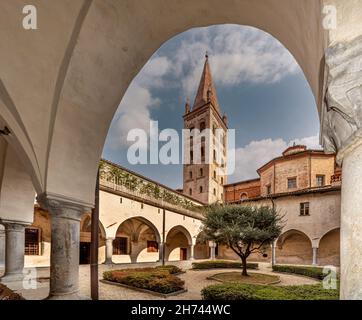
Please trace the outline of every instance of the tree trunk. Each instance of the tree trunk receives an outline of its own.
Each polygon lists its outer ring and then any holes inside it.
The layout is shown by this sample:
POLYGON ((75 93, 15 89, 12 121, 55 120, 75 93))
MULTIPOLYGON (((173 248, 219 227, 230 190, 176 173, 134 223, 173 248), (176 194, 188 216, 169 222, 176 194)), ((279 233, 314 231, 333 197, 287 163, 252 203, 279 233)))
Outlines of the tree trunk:
POLYGON ((247 271, 247 259, 244 257, 241 258, 242 262, 242 270, 243 268, 242 272, 242 276, 248 276, 247 271))

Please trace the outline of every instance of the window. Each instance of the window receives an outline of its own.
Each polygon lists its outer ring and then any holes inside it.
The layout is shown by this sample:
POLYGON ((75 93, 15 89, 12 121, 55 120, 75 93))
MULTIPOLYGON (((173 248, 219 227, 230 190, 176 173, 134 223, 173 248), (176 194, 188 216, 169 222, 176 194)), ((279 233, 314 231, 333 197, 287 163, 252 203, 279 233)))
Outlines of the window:
POLYGON ((216 150, 213 150, 213 160, 216 161, 216 150))
POLYGON ((204 147, 201 147, 201 157, 204 158, 205 156, 205 151, 204 147))
POLYGON ((297 187, 297 178, 295 177, 291 178, 288 178, 288 189, 292 189, 297 187))
POLYGON ((203 176, 203 168, 200 168, 200 176, 203 176))
POLYGON ((116 255, 124 255, 128 254, 128 242, 126 237, 116 237, 114 241, 113 239, 113 254, 116 255))
POLYGON ((318 187, 326 186, 325 185, 325 175, 316 175, 316 183, 318 187))
POLYGON ((205 122, 201 122, 200 125, 200 131, 203 131, 206 127, 205 122))
POLYGON ((192 195, 192 189, 190 187, 189 191, 189 195, 192 195))
POLYGON ((309 215, 309 202, 303 202, 305 203, 300 203, 300 214, 301 216, 305 216, 309 215))
POLYGON ((216 171, 214 169, 213 174, 213 178, 216 179, 216 171))
POLYGON ((189 174, 189 179, 192 179, 192 171, 190 171, 189 174))
POLYGON ((120 204, 122 204, 122 200, 123 201, 121 197, 120 199, 120 204))
POLYGON ((190 161, 192 164, 193 160, 193 151, 190 151, 190 161))
POLYGON ((223 177, 221 177, 221 185, 225 184, 224 183, 223 177))
POLYGON ((145 208, 144 207, 144 204, 142 202, 141 204, 141 209, 145 208))
POLYGON ((158 242, 156 241, 147 241, 147 252, 158 252, 158 242))
POLYGON ((203 187, 201 185, 199 188, 199 193, 202 193, 203 191, 203 187))
POLYGON ((240 197, 241 200, 247 199, 248 197, 247 193, 242 193, 240 197))
POLYGON ((271 185, 270 184, 266 186, 266 191, 268 195, 271 194, 271 185))
POLYGON ((216 197, 216 189, 214 187, 213 191, 213 193, 216 197))
POLYGON ((40 254, 39 250, 39 246, 40 234, 39 229, 33 228, 25 228, 25 255, 38 255, 40 254))

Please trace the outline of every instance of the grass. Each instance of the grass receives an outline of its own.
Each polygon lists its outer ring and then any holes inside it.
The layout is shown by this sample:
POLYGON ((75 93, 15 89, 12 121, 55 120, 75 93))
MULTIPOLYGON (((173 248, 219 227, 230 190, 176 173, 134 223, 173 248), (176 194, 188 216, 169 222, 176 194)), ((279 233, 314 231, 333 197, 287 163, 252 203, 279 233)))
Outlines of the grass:
MULTIPOLYGON (((192 269, 204 269, 223 268, 242 268, 242 264, 241 262, 222 260, 207 260, 209 261, 196 262, 192 263, 192 269)), ((247 263, 247 268, 250 269, 258 269, 258 263, 247 263)))
POLYGON ((253 273, 249 272, 247 276, 242 276, 241 272, 229 272, 225 273, 222 273, 216 274, 210 277, 210 279, 212 279, 223 282, 235 282, 247 284, 271 284, 279 282, 280 280, 279 276, 263 274, 261 273, 253 273))
POLYGON ((184 289, 184 281, 172 274, 174 273, 178 273, 182 270, 176 267, 168 266, 165 268, 160 267, 152 268, 142 268, 126 269, 107 271, 103 273, 103 278, 109 281, 127 285, 133 287, 152 291, 165 294, 176 292, 184 289))
POLYGON ((339 290, 323 289, 322 284, 310 285, 288 286, 278 286, 245 284, 236 282, 228 282, 230 283, 218 284, 209 286, 203 289, 201 293, 203 300, 339 300, 339 290))

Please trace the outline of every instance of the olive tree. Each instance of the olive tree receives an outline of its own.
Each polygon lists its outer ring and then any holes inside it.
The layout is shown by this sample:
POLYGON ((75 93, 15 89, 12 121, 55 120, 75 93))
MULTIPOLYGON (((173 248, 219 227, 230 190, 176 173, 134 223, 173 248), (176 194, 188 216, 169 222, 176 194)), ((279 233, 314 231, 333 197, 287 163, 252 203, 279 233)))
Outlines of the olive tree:
POLYGON ((205 240, 212 240, 221 245, 225 245, 233 250, 241 259, 243 268, 242 275, 247 277, 247 258, 253 253, 262 253, 266 247, 279 237, 283 228, 282 221, 283 217, 278 214, 275 209, 267 206, 256 207, 234 204, 230 205, 213 205, 206 208, 204 215, 205 217, 202 230, 204 235, 205 240))

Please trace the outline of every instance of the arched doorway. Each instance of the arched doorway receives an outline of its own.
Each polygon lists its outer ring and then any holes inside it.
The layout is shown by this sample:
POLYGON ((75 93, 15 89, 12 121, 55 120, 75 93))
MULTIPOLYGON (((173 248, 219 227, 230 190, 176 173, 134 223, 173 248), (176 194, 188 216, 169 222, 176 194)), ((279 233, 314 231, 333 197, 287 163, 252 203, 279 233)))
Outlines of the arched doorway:
POLYGON ((210 257, 210 250, 209 246, 208 241, 204 240, 203 237, 203 232, 199 233, 196 239, 196 243, 194 247, 194 259, 209 259, 210 257))
POLYGON ((166 260, 171 261, 180 261, 189 259, 190 253, 190 247, 192 244, 192 239, 190 234, 187 229, 179 225, 171 228, 167 234, 166 239, 166 251, 165 256, 166 260))
MULTIPOLYGON (((91 248, 91 218, 90 214, 87 214, 82 217, 80 227, 80 246, 79 263, 82 264, 89 264, 90 262, 91 248)), ((99 240, 98 246, 99 248, 105 246, 105 231, 103 226, 99 220, 99 228, 98 237, 99 235, 98 242, 99 240)), ((102 259, 102 256, 99 257, 102 259)))
POLYGON ((312 246, 311 242, 309 238, 306 234, 298 230, 292 229, 285 232, 279 237, 277 241, 276 252, 276 259, 277 263, 294 264, 312 264, 312 246))
POLYGON ((321 265, 329 265, 340 266, 340 228, 335 228, 326 233, 321 239, 319 243, 318 254, 318 263, 321 265))
POLYGON ((113 254, 112 258, 114 263, 125 263, 148 262, 154 262, 159 260, 159 254, 160 234, 154 224, 145 218, 141 217, 133 217, 135 218, 130 218, 121 223, 117 230, 115 238, 113 242, 113 254))

